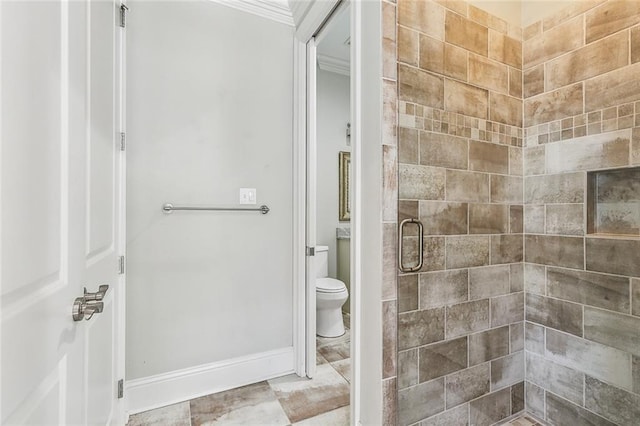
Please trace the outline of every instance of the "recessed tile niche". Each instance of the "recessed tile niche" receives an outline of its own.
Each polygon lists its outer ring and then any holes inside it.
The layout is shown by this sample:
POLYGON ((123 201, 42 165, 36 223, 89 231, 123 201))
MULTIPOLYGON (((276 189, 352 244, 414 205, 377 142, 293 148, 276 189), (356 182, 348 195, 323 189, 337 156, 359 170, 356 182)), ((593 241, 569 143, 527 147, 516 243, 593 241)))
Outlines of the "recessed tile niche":
POLYGON ((588 172, 587 215, 587 230, 588 234, 635 236, 640 236, 640 167, 633 168, 588 172))

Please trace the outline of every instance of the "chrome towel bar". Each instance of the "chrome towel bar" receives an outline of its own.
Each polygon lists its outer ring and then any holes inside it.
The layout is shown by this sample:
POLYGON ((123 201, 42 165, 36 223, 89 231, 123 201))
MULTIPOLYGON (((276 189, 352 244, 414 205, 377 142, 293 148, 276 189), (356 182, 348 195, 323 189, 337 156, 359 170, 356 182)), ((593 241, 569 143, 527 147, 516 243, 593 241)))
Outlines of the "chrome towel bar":
POLYGON ((162 209, 165 213, 169 214, 176 210, 193 211, 257 211, 261 212, 263 215, 269 213, 270 209, 266 204, 256 208, 225 207, 203 206, 186 206, 174 205, 170 203, 167 203, 162 206, 162 209))

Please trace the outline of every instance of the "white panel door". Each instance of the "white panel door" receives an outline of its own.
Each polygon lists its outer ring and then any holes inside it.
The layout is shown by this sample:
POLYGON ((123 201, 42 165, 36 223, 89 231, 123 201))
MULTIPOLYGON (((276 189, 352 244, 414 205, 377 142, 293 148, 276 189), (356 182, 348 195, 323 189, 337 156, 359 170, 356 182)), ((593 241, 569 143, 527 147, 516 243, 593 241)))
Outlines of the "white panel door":
POLYGON ((117 143, 120 130, 120 83, 118 4, 106 1, 0 1, 1 116, 0 232, 1 274, 1 424, 99 424, 118 423, 117 377, 116 348, 118 277, 121 156, 117 143), (94 315, 90 321, 73 321, 71 313, 75 298, 82 295, 84 286, 93 293, 101 283, 109 285, 102 312, 94 315))

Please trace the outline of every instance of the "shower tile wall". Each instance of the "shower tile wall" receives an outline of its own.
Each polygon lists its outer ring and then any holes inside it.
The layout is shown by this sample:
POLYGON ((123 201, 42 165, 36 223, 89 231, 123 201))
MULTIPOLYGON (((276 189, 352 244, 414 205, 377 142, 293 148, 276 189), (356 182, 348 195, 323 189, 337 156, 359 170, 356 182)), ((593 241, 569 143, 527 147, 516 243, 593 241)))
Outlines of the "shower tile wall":
MULTIPOLYGON (((476 426, 493 424, 524 409, 524 332, 522 114, 522 53, 521 29, 464 2, 397 0, 398 174, 398 221, 411 217, 420 219, 425 227, 423 268, 417 273, 398 276, 397 373, 399 424, 472 424, 476 426)), ((415 229, 406 227, 404 260, 408 263, 417 256, 417 235, 415 229)))
MULTIPOLYGON (((524 197, 526 320, 525 330, 526 410, 551 424, 638 425, 640 416, 640 238, 628 235, 619 237, 587 234, 587 192, 587 171, 627 168, 640 162, 640 1, 601 1, 576 3, 560 13, 524 29, 523 53, 525 146, 524 151, 524 197)), ((618 202, 623 203, 637 199, 637 181, 631 181, 620 191, 618 202)))

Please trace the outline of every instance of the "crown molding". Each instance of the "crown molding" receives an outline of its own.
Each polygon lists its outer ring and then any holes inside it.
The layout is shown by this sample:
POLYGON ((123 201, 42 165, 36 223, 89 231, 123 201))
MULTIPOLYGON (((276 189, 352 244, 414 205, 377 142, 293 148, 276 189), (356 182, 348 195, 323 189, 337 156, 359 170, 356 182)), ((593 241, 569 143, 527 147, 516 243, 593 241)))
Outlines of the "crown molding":
POLYGON ((339 74, 347 76, 350 76, 350 62, 346 60, 336 58, 329 56, 317 54, 317 58, 318 66, 322 70, 339 74))
POLYGON ((208 0, 215 3, 258 16, 293 27, 294 23, 293 16, 290 9, 287 5, 278 3, 274 1, 262 0, 208 0))

